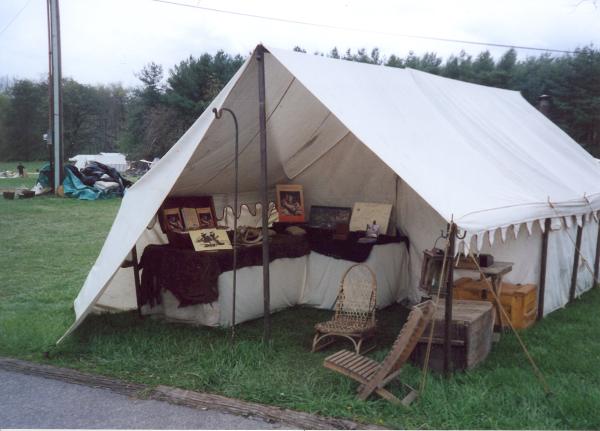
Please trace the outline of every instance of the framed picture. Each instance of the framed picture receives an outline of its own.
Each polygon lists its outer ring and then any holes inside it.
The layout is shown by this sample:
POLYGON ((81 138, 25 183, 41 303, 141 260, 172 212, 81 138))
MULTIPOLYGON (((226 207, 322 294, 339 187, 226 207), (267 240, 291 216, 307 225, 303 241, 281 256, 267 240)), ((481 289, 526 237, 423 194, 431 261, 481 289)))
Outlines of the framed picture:
POLYGON ((210 207, 204 207, 202 208, 196 208, 196 212, 199 223, 199 228, 201 229, 216 228, 216 223, 213 217, 213 213, 210 207))
POLYGON ((348 207, 340 207, 318 206, 312 205, 310 211, 309 227, 330 230, 335 230, 337 225, 349 225, 352 212, 352 209, 348 207))
POLYGON ((355 202, 350 222, 350 231, 367 231, 367 225, 375 224, 379 226, 379 231, 384 234, 387 233, 392 208, 392 204, 373 203, 363 202, 355 202))
POLYGON ((276 199, 279 221, 284 223, 305 222, 305 216, 303 192, 303 187, 300 185, 276 185, 276 199))
POLYGON ((191 231, 189 233, 193 246, 196 251, 206 251, 227 250, 231 250, 232 246, 228 236, 226 230, 222 229, 211 228, 209 229, 202 229, 191 231))
POLYGON ((189 231, 190 230, 195 230, 201 227, 199 222, 197 213, 195 208, 182 208, 181 211, 185 228, 189 231))
POLYGON ((166 229, 169 231, 184 231, 184 224, 180 213, 179 208, 168 208, 163 211, 163 215, 165 222, 166 229))

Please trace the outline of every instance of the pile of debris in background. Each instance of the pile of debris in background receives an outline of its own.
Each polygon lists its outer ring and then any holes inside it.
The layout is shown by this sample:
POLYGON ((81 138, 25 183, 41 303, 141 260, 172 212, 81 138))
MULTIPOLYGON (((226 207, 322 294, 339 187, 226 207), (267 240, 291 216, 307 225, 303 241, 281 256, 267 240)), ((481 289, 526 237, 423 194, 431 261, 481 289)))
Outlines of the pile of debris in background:
MULTIPOLYGON (((74 165, 64 165, 64 178, 62 186, 59 189, 59 193, 67 197, 77 198, 83 200, 94 200, 115 197, 121 197, 125 194, 125 189, 131 186, 133 183, 125 178, 115 169, 99 162, 93 161, 89 161, 84 169, 79 170, 74 165)), ((32 190, 37 195, 45 193, 51 190, 51 172, 50 165, 46 164, 40 170, 37 183, 32 190)))

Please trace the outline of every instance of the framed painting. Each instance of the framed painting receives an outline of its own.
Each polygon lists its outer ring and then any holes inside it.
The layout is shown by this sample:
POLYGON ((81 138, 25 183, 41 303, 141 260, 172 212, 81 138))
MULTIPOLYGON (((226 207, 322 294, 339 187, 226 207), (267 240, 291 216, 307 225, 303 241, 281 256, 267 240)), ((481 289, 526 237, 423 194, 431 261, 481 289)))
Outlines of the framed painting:
POLYGON ((183 220, 179 208, 168 208, 163 211, 163 217, 165 222, 166 230, 174 232, 180 232, 185 230, 183 220))
POLYGON ((352 212, 352 209, 348 207, 341 207, 319 206, 313 205, 310 209, 309 227, 328 230, 336 230, 337 225, 349 225, 352 212))
POLYGON ((392 209, 392 204, 381 203, 355 202, 350 222, 350 231, 367 231, 367 225, 379 225, 381 234, 387 233, 390 218, 392 209))
POLYGON ((206 251, 227 250, 231 250, 232 246, 226 231, 227 230, 211 228, 212 229, 201 229, 188 232, 192 241, 193 246, 196 251, 206 251))
POLYGON ((217 225, 213 216, 213 213, 210 207, 205 207, 201 208, 196 208, 196 212, 199 223, 200 229, 217 228, 217 225))
POLYGON ((283 223, 301 223, 305 221, 305 215, 303 191, 303 187, 300 185, 276 185, 276 199, 277 209, 279 217, 279 221, 283 223))

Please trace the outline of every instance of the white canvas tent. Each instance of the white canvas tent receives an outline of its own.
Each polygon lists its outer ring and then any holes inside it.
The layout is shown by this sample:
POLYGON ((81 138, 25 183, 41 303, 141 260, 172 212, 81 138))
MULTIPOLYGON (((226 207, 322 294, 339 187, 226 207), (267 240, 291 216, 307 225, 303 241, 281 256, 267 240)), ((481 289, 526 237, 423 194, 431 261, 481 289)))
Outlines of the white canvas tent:
POLYGON ((121 173, 127 170, 127 163, 125 155, 120 153, 110 153, 102 152, 95 155, 77 155, 69 159, 69 161, 75 162, 75 166, 80 170, 86 167, 87 163, 91 161, 94 161, 102 163, 117 170, 117 171, 121 173))
MULTIPOLYGON (((598 227, 597 212, 600 207, 600 172, 593 157, 515 92, 461 82, 411 70, 369 65, 271 49, 265 55, 268 173, 269 185, 290 181, 304 185, 307 209, 312 204, 350 206, 356 201, 393 202, 395 210, 393 221, 410 239, 410 272, 398 298, 415 295, 423 250, 431 247, 439 233, 451 220, 468 236, 458 245, 492 251, 496 259, 515 262, 515 270, 506 277, 509 281, 538 283, 543 221, 551 218, 544 314, 567 304, 577 225, 583 224, 582 262, 593 265, 598 227)), ((161 232, 152 222, 163 200, 169 196, 213 195, 218 208, 231 204, 233 187, 233 128, 230 122, 215 119, 211 109, 225 107, 235 110, 240 126, 240 202, 258 202, 259 174, 258 70, 255 56, 250 57, 202 115, 150 172, 127 191, 108 237, 75 302, 76 319, 66 336, 98 305, 118 310, 136 307, 132 269, 119 269, 135 244, 140 251, 148 243, 165 242, 161 232)), ((592 276, 583 263, 578 269, 577 294, 592 286, 592 276)))

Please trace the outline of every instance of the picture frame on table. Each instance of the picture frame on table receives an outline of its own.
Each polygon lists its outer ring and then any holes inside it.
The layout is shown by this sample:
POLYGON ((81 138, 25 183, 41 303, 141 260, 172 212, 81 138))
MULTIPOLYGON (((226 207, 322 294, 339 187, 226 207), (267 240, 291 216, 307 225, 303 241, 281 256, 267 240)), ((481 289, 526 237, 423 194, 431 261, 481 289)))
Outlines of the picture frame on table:
POLYGON ((163 214, 164 224, 167 231, 174 232, 181 232, 185 230, 184 224, 179 208, 168 208, 163 210, 163 214))
POLYGON ((388 230, 392 209, 392 204, 386 203, 360 202, 356 202, 354 205, 350 222, 350 232, 361 231, 365 231, 368 229, 368 225, 377 225, 379 228, 379 233, 386 234, 388 230))
POLYGON ((216 228, 217 226, 216 222, 213 216, 213 213, 210 207, 204 207, 200 208, 196 208, 196 213, 199 224, 199 229, 205 229, 216 228))
POLYGON ((339 229, 337 225, 349 225, 353 208, 347 207, 341 207, 325 206, 313 205, 310 209, 309 227, 314 228, 334 231, 334 230, 339 229))
POLYGON ((189 231, 192 230, 196 230, 201 228, 198 216, 195 208, 185 207, 181 209, 181 212, 185 228, 189 231))
POLYGON ((208 251, 229 250, 233 249, 226 230, 224 229, 208 228, 210 229, 202 229, 190 231, 189 234, 191 240, 195 251, 208 251))
POLYGON ((276 204, 279 218, 279 222, 286 223, 303 223, 305 220, 305 214, 303 190, 303 186, 301 185, 285 184, 287 185, 276 185, 276 204))

